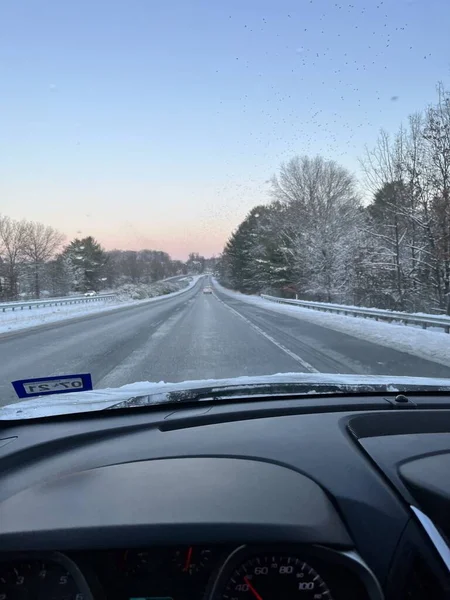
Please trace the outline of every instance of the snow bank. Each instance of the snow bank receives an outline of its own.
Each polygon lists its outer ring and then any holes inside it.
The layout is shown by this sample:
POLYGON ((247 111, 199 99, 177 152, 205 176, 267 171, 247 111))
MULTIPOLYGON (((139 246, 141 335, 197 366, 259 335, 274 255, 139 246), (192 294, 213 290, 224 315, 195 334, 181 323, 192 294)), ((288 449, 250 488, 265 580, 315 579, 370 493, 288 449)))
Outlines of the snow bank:
POLYGON ((117 298, 122 301, 135 300, 142 300, 168 295, 186 288, 190 282, 190 278, 187 277, 182 279, 177 279, 176 281, 166 280, 149 284, 126 284, 113 291, 117 294, 117 298))
POLYGON ((288 314, 298 319, 303 320, 374 343, 450 367, 450 335, 443 332, 425 330, 400 324, 379 322, 374 320, 317 311, 298 306, 278 304, 255 296, 250 296, 229 290, 214 280, 214 286, 227 296, 238 299, 243 302, 274 312, 288 314))
POLYGON ((35 398, 0 407, 0 420, 10 420, 95 411, 108 408, 132 398, 151 395, 152 404, 167 402, 167 394, 172 392, 201 389, 209 386, 217 393, 224 392, 232 387, 245 386, 284 384, 310 384, 312 388, 310 394, 313 395, 321 392, 314 390, 314 386, 330 384, 342 387, 343 391, 358 392, 358 386, 385 386, 391 392, 396 392, 409 387, 450 389, 450 379, 443 379, 419 377, 400 377, 369 375, 351 375, 312 373, 282 373, 278 374, 254 377, 250 376, 222 379, 196 380, 175 383, 155 382, 138 382, 115 388, 108 388, 76 393, 62 394, 35 398))
POLYGON ((117 291, 117 298, 112 300, 99 300, 91 303, 42 307, 15 311, 0 312, 0 334, 36 327, 46 324, 103 312, 125 307, 148 303, 163 298, 170 298, 186 292, 194 286, 198 280, 200 276, 191 276, 183 282, 177 283, 158 282, 147 286, 124 286, 117 291))

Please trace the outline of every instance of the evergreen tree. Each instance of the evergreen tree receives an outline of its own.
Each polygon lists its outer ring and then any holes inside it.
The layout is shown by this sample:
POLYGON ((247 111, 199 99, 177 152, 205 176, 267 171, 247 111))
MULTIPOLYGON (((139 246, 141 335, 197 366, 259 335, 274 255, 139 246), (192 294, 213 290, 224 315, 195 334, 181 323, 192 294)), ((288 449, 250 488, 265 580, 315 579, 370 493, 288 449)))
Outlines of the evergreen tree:
POLYGON ((236 289, 246 293, 279 292, 285 287, 294 283, 293 272, 289 252, 284 239, 281 219, 282 207, 275 204, 266 206, 262 205, 253 208, 228 241, 222 256, 220 270, 222 280, 236 289))
POLYGON ((68 262, 68 267, 72 275, 72 286, 75 291, 82 293, 91 290, 97 291, 101 288, 107 262, 107 255, 100 244, 91 236, 81 239, 76 238, 64 249, 63 256, 68 262))

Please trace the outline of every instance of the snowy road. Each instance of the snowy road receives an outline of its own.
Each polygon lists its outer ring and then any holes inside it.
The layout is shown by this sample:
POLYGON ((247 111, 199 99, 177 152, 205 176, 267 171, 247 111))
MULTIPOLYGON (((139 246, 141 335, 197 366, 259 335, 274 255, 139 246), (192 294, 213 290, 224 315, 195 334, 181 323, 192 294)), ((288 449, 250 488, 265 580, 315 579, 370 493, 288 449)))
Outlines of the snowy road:
POLYGON ((178 296, 149 304, 125 308, 109 313, 97 314, 64 323, 48 324, 38 330, 22 331, 0 336, 0 406, 16 401, 10 382, 16 379, 85 372, 92 373, 95 388, 115 387, 136 381, 178 381, 208 378, 223 378, 244 375, 261 375, 285 372, 317 372, 450 377, 450 368, 298 319, 288 314, 278 314, 258 306, 252 306, 217 290, 216 296, 202 294, 203 283, 201 279, 192 289, 178 296))

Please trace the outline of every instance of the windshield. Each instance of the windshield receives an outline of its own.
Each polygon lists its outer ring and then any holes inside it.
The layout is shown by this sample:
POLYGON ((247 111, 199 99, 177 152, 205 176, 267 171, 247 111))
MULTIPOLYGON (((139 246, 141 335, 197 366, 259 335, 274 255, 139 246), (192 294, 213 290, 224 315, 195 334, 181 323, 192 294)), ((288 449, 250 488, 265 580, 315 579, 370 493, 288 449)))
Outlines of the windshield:
POLYGON ((96 401, 124 385, 119 400, 173 383, 177 390, 215 385, 254 384, 260 377, 293 383, 349 379, 357 389, 368 376, 391 382, 397 377, 423 377, 422 386, 450 378, 450 36, 450 4, 442 0, 359 0, 353 4, 334 0, 115 1, 3 0, 0 9, 0 152, 0 354, 0 408, 24 400, 37 406, 63 405, 69 392, 71 405, 95 405, 93 396, 72 393, 94 388, 96 401))

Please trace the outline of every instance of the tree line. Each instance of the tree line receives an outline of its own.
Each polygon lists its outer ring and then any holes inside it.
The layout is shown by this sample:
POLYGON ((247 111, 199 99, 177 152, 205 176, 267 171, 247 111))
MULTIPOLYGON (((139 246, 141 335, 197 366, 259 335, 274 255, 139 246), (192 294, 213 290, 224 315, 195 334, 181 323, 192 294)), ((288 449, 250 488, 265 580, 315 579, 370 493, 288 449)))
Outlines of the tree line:
POLYGON ((106 251, 97 240, 90 236, 74 239, 64 246, 65 236, 54 228, 41 223, 24 220, 16 220, 0 214, 0 301, 13 301, 22 298, 39 298, 43 296, 63 296, 73 293, 81 293, 119 287, 126 284, 149 284, 172 276, 201 273, 207 268, 210 261, 197 253, 191 253, 187 261, 174 260, 164 251, 143 249, 138 251, 118 250, 106 251))
POLYGON ((271 293, 314 300, 410 311, 450 312, 450 95, 440 83, 435 101, 423 110, 410 116, 393 136, 382 130, 373 148, 367 148, 360 160, 363 181, 357 182, 355 175, 335 162, 321 157, 298 156, 283 164, 271 181, 269 203, 254 207, 226 243, 220 262, 220 276, 224 284, 246 293, 271 293), (362 187, 365 199, 359 191, 362 187))

